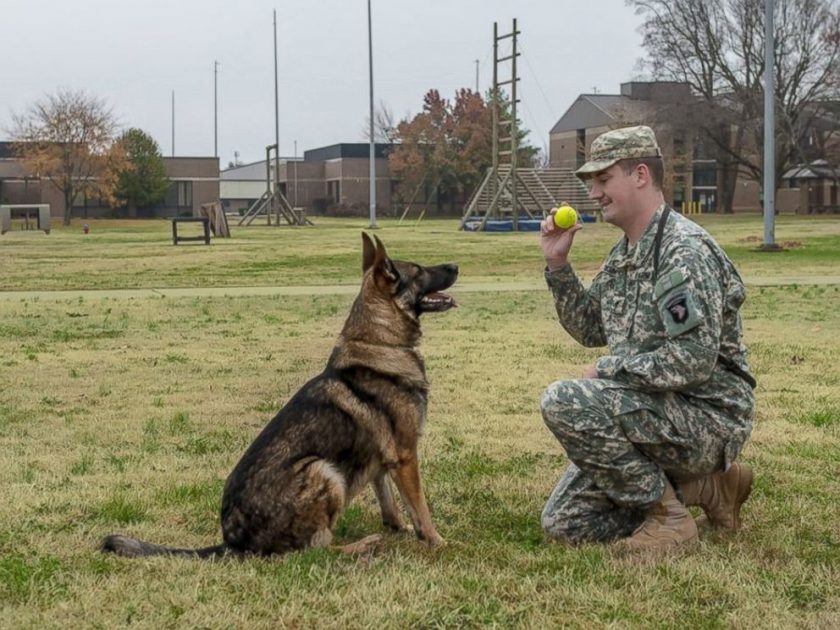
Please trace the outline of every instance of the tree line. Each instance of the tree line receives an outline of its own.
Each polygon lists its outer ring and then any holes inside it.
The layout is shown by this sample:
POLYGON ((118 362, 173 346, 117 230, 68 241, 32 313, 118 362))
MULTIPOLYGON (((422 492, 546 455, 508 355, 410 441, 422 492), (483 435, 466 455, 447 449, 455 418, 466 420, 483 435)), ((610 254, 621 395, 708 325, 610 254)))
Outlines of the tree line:
POLYGON ((164 199, 170 185, 159 148, 155 140, 141 129, 131 128, 120 133, 116 116, 103 100, 82 91, 60 90, 31 105, 23 114, 14 114, 12 118, 14 151, 29 172, 49 181, 61 192, 65 203, 64 224, 69 225, 74 205, 83 198, 98 198, 111 207, 127 207, 131 216, 136 216, 136 209, 157 204, 164 199))
MULTIPOLYGON (((685 101, 657 104, 650 113, 652 123, 683 130, 688 139, 703 145, 706 157, 717 160, 717 197, 724 212, 731 211, 736 179, 740 174, 759 182, 763 179, 765 40, 765 0, 625 0, 642 18, 641 32, 646 56, 642 61, 642 68, 655 79, 688 83, 695 98, 685 101)), ((778 190, 785 172, 792 167, 820 158, 840 168, 840 3, 836 0, 775 0, 773 66, 775 93, 775 185, 778 190)))
MULTIPOLYGON (((646 120, 631 121, 679 130, 685 154, 671 156, 671 170, 685 170, 694 156, 690 147, 703 147, 703 158, 715 159, 718 205, 725 211, 731 211, 736 179, 740 174, 759 181, 763 178, 764 24, 765 0, 625 0, 643 19, 640 29, 645 56, 640 67, 653 80, 676 81, 690 86, 691 98, 650 104, 646 120)), ((17 150, 30 171, 52 182, 64 194, 67 223, 73 206, 82 196, 98 197, 111 204, 127 206, 131 215, 138 208, 160 202, 169 187, 158 145, 149 135, 135 128, 119 134, 115 116, 102 100, 77 91, 58 91, 13 119, 17 150)), ((840 0, 776 0, 773 63, 776 91, 776 188, 787 170, 820 157, 840 173, 840 0)), ((447 200, 453 212, 480 184, 493 160, 492 110, 497 106, 501 123, 512 123, 511 106, 504 93, 483 95, 470 89, 458 89, 450 100, 432 88, 425 94, 420 112, 396 122, 385 105, 375 114, 376 139, 393 144, 388 157, 391 176, 398 181, 397 201, 426 200, 426 196, 447 200)), ((546 156, 528 142, 528 132, 517 122, 520 166, 543 166, 546 156)))

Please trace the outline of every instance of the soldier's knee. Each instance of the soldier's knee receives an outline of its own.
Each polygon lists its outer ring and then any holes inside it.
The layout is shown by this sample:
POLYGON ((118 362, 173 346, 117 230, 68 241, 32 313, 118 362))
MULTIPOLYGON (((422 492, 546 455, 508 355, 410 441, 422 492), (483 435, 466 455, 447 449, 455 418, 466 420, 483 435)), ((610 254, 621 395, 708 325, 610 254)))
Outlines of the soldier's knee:
POLYGON ((544 510, 541 519, 541 527, 546 537, 555 541, 570 544, 579 544, 582 542, 586 542, 587 538, 583 533, 581 527, 571 519, 553 514, 547 510, 544 510))
POLYGON ((574 432, 574 418, 579 414, 583 407, 582 402, 586 398, 581 388, 580 382, 575 380, 561 380, 553 383, 546 388, 542 395, 540 403, 541 413, 545 424, 557 437, 570 431, 574 432))
POLYGON ((554 540, 573 544, 581 541, 580 535, 581 531, 579 520, 575 514, 579 509, 575 507, 574 492, 570 491, 569 484, 575 476, 570 476, 567 471, 543 508, 540 521, 542 530, 547 537, 554 540))

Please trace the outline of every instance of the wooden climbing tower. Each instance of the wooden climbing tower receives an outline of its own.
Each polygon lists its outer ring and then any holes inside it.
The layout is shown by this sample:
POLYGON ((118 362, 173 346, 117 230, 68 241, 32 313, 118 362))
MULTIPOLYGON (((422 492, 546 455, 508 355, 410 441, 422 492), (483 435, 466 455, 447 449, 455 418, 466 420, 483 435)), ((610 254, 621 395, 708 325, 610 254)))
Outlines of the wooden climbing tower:
POLYGON ((272 225, 272 217, 274 217, 274 224, 279 226, 282 221, 289 225, 298 226, 313 225, 312 221, 307 218, 304 209, 293 208, 286 197, 280 189, 279 182, 279 161, 277 157, 277 144, 266 146, 266 191, 248 209, 246 213, 239 220, 238 225, 250 226, 258 216, 266 216, 268 225, 272 225), (275 154, 275 163, 274 176, 272 179, 271 154, 273 150, 275 154))

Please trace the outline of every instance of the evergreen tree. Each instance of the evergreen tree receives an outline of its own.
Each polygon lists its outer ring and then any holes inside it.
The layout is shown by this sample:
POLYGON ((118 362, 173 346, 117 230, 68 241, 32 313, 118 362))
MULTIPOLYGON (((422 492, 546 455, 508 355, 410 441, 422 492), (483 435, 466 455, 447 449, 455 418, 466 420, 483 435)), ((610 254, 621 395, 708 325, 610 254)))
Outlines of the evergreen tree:
POLYGON ((170 185, 166 175, 163 159, 156 141, 140 129, 130 128, 118 139, 128 159, 128 166, 118 173, 117 197, 127 205, 130 217, 137 217, 137 208, 144 208, 161 202, 165 197, 170 185))

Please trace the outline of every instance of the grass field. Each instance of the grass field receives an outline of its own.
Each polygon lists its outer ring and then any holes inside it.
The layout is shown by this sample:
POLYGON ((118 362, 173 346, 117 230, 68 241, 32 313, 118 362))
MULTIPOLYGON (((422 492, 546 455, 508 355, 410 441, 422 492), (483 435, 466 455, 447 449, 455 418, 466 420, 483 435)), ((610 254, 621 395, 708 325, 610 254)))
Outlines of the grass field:
MULTIPOLYGON (((223 480, 246 446, 297 387, 322 369, 352 299, 351 295, 258 295, 125 298, 109 295, 107 289, 289 285, 356 285, 360 275, 360 221, 319 220, 317 229, 265 228, 234 229, 234 238, 203 245, 170 245, 168 222, 92 222, 86 237, 78 224, 44 233, 15 231, 0 240, 0 627, 427 627, 840 627, 840 284, 825 281, 840 274, 840 219, 780 218, 775 234, 790 249, 773 255, 753 251, 763 232, 760 216, 702 218, 752 283, 743 313, 752 365, 759 381, 755 430, 743 457, 757 469, 756 487, 744 513, 746 527, 736 535, 705 534, 693 549, 649 560, 597 545, 571 548, 544 541, 539 524, 539 511, 566 463, 562 451, 542 423, 537 402, 545 385, 558 378, 575 377, 600 351, 580 348, 558 327, 547 290, 453 292, 461 308, 425 318, 423 347, 433 391, 421 463, 434 521, 448 545, 432 552, 405 535, 388 534, 376 554, 352 558, 317 549, 275 559, 209 562, 162 558, 133 561, 100 555, 95 546, 108 533, 121 532, 162 543, 202 547, 219 541, 218 512, 223 480), (97 297, 3 297, 2 291, 103 289, 97 297), (758 282, 793 277, 814 280, 760 287, 758 282)), ((540 281, 542 265, 535 234, 464 234, 442 219, 404 227, 385 221, 378 234, 394 256, 431 263, 453 261, 461 265, 461 283, 540 281)), ((607 225, 588 225, 577 240, 574 261, 588 279, 618 234, 607 225)), ((339 543, 380 531, 378 511, 368 491, 348 509, 336 532, 339 543)))

